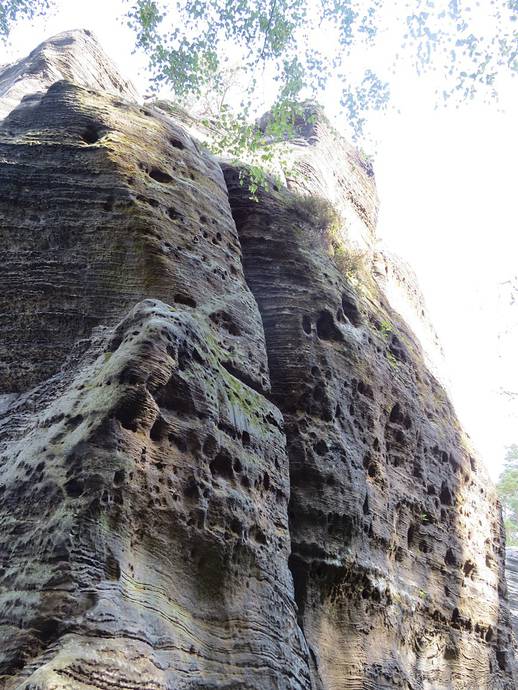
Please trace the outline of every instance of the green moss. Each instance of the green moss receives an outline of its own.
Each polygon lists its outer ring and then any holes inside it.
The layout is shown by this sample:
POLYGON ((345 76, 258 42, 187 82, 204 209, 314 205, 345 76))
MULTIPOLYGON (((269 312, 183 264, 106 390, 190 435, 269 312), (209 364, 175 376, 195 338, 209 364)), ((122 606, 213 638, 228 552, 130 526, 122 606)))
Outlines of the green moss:
POLYGON ((362 250, 346 247, 337 241, 333 246, 334 250, 333 256, 336 264, 341 273, 348 278, 358 276, 364 267, 365 254, 362 250))
POLYGON ((389 350, 387 353, 387 359, 390 365, 393 369, 397 369, 398 367, 398 361, 392 352, 389 350))
POLYGON ((224 383, 228 403, 233 407, 241 410, 242 414, 259 429, 266 432, 270 430, 264 418, 269 409, 269 404, 263 396, 253 390, 227 371, 221 362, 228 358, 228 353, 223 349, 212 331, 205 327, 203 337, 207 346, 207 357, 212 367, 218 371, 221 379, 224 383))
POLYGON ((265 411, 265 399, 260 395, 241 382, 222 367, 219 370, 226 384, 226 391, 228 399, 231 404, 241 408, 245 415, 251 418, 259 426, 264 426, 263 417, 265 411))
POLYGON ((379 329, 384 339, 388 341, 390 337, 393 332, 393 328, 391 323, 387 320, 383 320, 380 324, 380 329, 379 329))

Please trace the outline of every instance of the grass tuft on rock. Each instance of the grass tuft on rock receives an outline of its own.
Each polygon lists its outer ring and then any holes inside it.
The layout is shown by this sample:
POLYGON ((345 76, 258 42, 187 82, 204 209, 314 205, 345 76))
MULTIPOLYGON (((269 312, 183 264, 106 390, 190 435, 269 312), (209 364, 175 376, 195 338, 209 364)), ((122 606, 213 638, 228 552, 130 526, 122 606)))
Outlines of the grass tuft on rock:
POLYGON ((329 200, 321 196, 315 195, 305 195, 293 192, 290 196, 290 209, 298 215, 307 229, 313 232, 322 244, 327 252, 333 259, 339 271, 346 277, 351 277, 357 275, 364 269, 365 259, 365 251, 354 247, 346 246, 341 232, 344 222, 340 214, 329 200))

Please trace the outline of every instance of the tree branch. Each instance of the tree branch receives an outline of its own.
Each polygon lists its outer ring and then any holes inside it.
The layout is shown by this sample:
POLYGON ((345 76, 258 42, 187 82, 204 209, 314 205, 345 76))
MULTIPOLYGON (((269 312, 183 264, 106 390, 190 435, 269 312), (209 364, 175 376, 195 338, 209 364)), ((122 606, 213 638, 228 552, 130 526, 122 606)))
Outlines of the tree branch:
POLYGON ((264 55, 268 39, 268 35, 270 30, 276 8, 277 0, 272 0, 271 5, 270 13, 268 23, 265 30, 265 35, 263 45, 259 59, 260 62, 264 59, 264 55))

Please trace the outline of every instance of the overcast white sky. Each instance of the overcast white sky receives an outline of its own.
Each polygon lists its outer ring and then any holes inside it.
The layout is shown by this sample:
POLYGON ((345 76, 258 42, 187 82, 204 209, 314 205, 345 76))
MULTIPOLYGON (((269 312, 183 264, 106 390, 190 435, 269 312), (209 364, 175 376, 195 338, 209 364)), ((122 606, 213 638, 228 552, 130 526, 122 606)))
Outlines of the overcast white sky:
MULTIPOLYGON (((432 317, 444 347, 451 380, 451 393, 460 417, 495 480, 500 469, 506 444, 518 443, 518 404, 513 408, 499 390, 518 390, 518 367, 515 362, 518 343, 518 303, 509 307, 509 288, 501 284, 518 274, 518 177, 516 171, 518 156, 518 79, 509 82, 500 113, 496 108, 470 103, 458 109, 437 110, 417 80, 398 85, 402 113, 377 118, 373 126, 379 145, 375 167, 381 205, 379 233, 386 244, 410 262, 416 271, 432 317)), ((87 3, 59 0, 57 13, 34 25, 22 24, 12 32, 12 46, 0 50, 0 64, 22 57, 48 36, 73 28, 90 28, 127 77, 131 78, 141 90, 145 90, 145 57, 132 54, 134 36, 121 20, 121 0, 91 0, 87 3)))

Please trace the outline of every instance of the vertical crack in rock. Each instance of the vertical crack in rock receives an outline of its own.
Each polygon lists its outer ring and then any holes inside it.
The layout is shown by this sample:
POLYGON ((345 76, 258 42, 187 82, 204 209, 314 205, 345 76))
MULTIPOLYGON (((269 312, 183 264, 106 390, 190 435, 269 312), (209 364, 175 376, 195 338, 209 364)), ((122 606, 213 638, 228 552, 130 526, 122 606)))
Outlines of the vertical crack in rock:
POLYGON ((313 686, 339 690, 357 688, 459 690, 470 687, 480 690, 514 689, 512 676, 513 650, 505 592, 503 533, 498 502, 486 474, 474 458, 443 389, 426 368, 419 345, 400 317, 390 307, 366 267, 348 278, 341 275, 321 243, 320 226, 299 213, 300 197, 289 192, 261 192, 258 202, 250 201, 234 167, 223 165, 230 201, 241 244, 246 280, 259 305, 265 330, 273 400, 284 415, 290 468, 290 559, 300 623, 313 658, 313 686))

